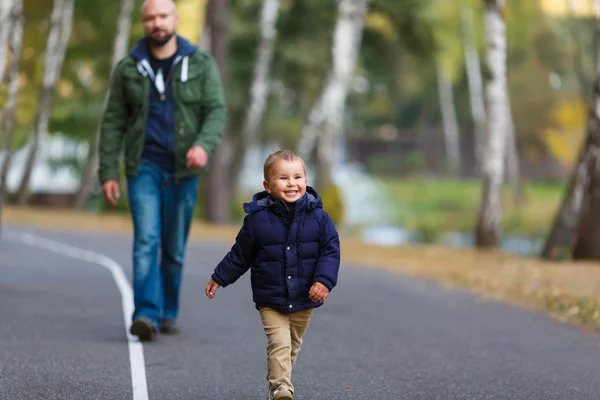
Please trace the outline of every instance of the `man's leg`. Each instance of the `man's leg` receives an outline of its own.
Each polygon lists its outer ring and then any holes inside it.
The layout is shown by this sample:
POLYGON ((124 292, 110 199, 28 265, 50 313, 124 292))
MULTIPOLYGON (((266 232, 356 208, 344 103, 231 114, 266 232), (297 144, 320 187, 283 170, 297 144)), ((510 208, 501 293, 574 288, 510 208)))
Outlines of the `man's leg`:
POLYGON ((174 322, 178 315, 179 305, 179 297, 186 246, 195 207, 198 182, 198 177, 184 179, 176 183, 171 181, 165 191, 165 200, 162 210, 162 243, 161 272, 164 297, 163 318, 166 322, 163 331, 167 333, 176 333, 174 322))
POLYGON ((144 326, 135 324, 149 321, 156 329, 162 306, 162 296, 161 279, 158 269, 158 252, 160 241, 161 226, 160 222, 162 171, 152 164, 142 163, 139 168, 138 175, 127 179, 128 193, 129 202, 134 229, 133 254, 133 283, 135 308, 133 318, 135 322, 131 332, 138 335, 142 339, 152 339, 152 337, 141 337, 151 333, 138 330, 144 326))

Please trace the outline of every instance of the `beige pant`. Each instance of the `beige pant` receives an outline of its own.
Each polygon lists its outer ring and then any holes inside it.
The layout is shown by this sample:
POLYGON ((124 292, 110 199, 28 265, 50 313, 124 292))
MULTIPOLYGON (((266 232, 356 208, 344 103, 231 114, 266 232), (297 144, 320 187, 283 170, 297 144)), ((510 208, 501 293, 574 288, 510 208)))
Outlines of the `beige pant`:
POLYGON ((291 372, 301 347, 303 335, 304 335, 308 326, 314 309, 309 309, 291 313, 283 313, 271 308, 262 307, 259 309, 264 329, 268 339, 267 354, 268 373, 267 378, 270 384, 271 392, 278 388, 282 384, 286 385, 293 390, 293 386, 291 382, 291 372))

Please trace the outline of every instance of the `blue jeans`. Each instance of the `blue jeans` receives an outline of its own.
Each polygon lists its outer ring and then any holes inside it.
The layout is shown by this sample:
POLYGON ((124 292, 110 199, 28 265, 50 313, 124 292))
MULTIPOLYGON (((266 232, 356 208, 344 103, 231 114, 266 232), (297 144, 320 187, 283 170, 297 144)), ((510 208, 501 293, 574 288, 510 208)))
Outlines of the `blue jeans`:
POLYGON ((181 179, 177 183, 172 174, 167 173, 153 163, 141 162, 137 176, 127 178, 129 204, 134 227, 133 262, 134 318, 143 317, 150 319, 158 326, 159 320, 163 318, 175 319, 178 315, 180 291, 185 250, 196 201, 198 177, 181 179))

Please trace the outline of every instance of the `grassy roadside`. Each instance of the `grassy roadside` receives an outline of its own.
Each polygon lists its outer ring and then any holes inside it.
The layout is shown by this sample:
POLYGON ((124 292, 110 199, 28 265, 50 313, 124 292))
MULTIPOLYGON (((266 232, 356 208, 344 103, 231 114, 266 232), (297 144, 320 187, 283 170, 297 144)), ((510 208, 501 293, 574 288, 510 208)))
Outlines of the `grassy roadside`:
MULTIPOLYGON (((390 198, 398 205, 392 218, 395 223, 413 231, 426 231, 435 235, 449 231, 472 232, 481 200, 481 182, 476 180, 395 179, 385 178, 381 180, 390 198)), ((528 236, 543 236, 549 229, 563 195, 564 185, 538 182, 530 182, 524 185, 521 202, 517 203, 513 201, 510 187, 506 184, 503 190, 503 230, 508 234, 518 234, 528 236)))
MULTIPOLYGON (((342 238, 342 262, 363 265, 367 268, 384 268, 391 271, 407 274, 469 289, 484 296, 500 299, 518 305, 545 312, 562 321, 577 325, 589 331, 600 333, 600 263, 577 263, 573 262, 553 263, 545 262, 532 258, 525 258, 494 251, 481 252, 469 249, 460 249, 441 246, 405 246, 393 248, 366 244, 355 239, 342 238)), ((46 227, 71 228, 126 233, 131 232, 131 223, 126 215, 94 215, 66 210, 49 210, 7 207, 3 215, 3 223, 46 227)), ((217 226, 194 221, 191 234, 193 238, 232 242, 238 230, 237 226, 217 226)))

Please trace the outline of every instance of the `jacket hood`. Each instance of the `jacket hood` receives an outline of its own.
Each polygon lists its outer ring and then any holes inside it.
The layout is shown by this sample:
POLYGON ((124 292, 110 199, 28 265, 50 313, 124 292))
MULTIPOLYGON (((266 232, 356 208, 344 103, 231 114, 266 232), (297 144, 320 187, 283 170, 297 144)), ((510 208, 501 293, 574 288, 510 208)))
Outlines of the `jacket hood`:
MULTIPOLYGON (((137 42, 135 47, 131 50, 130 54, 138 61, 147 60, 149 57, 148 44, 148 40, 145 36, 137 42)), ((177 41, 178 49, 176 55, 179 56, 186 56, 191 54, 197 50, 197 47, 193 45, 188 41, 181 36, 177 35, 177 41)))
MULTIPOLYGON (((276 207, 286 203, 282 200, 274 200, 268 192, 262 191, 255 194, 252 201, 244 204, 244 210, 247 214, 272 207, 276 207)), ((321 198, 314 188, 307 186, 305 195, 296 201, 296 210, 306 209, 308 210, 316 208, 322 208, 323 206, 321 198)))

